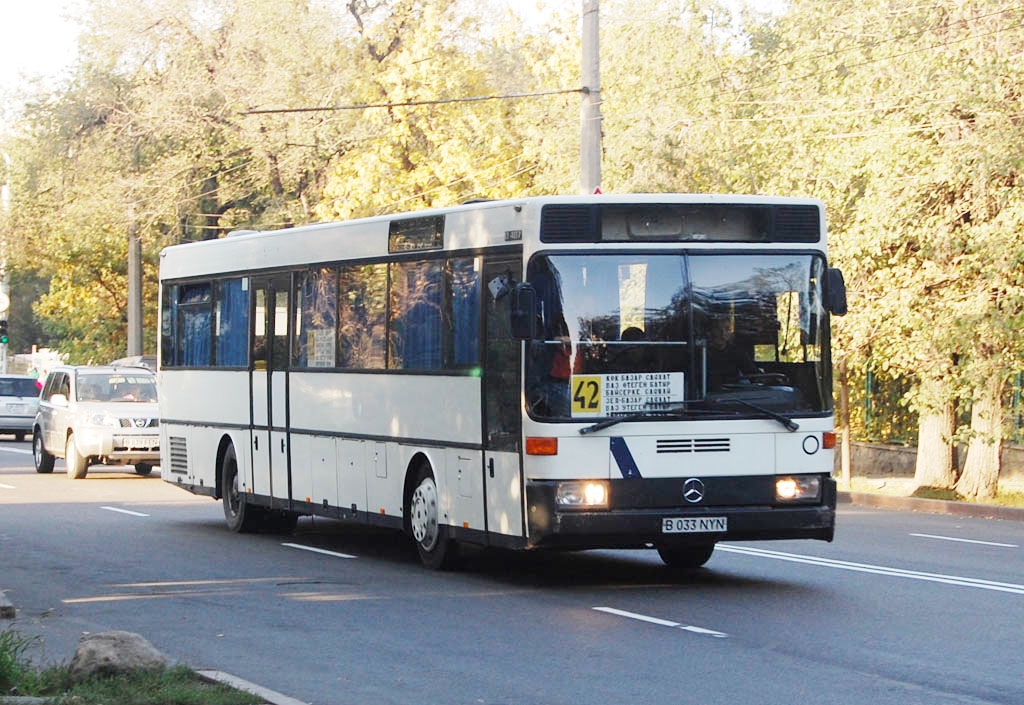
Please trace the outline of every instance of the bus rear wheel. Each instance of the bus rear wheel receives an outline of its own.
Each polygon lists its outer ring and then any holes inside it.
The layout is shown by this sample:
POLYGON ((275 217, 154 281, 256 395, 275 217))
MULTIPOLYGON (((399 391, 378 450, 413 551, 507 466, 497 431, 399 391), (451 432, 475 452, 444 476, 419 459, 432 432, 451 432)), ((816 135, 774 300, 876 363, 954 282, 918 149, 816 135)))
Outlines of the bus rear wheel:
POLYGON ((420 559, 424 566, 433 570, 443 570, 451 568, 457 559, 458 549, 457 543, 449 538, 447 527, 440 522, 440 516, 437 486, 429 466, 425 465, 419 469, 409 504, 410 526, 420 559))
POLYGON ((258 507, 248 504, 245 493, 241 491, 238 470, 237 460, 233 445, 226 449, 221 465, 222 493, 223 509, 227 525, 231 531, 239 533, 251 532, 257 528, 262 518, 262 511, 258 507))
POLYGON ((710 558, 714 549, 714 544, 708 545, 686 546, 661 546, 657 547, 659 555, 667 566, 672 570, 678 572, 691 572, 703 566, 710 558))

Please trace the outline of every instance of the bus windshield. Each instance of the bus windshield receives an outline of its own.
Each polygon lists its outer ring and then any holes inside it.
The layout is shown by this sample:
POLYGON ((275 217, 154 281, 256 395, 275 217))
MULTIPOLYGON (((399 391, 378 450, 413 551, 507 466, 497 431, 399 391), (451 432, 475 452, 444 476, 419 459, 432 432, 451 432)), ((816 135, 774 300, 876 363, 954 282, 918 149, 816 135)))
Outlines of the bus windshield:
POLYGON ((823 306, 822 285, 825 263, 821 255, 798 253, 618 253, 608 254, 563 254, 533 257, 526 275, 537 291, 539 315, 538 339, 527 343, 526 382, 527 410, 537 419, 582 421, 634 414, 681 406, 695 414, 754 415, 757 407, 783 414, 816 414, 832 410, 827 321, 823 306))

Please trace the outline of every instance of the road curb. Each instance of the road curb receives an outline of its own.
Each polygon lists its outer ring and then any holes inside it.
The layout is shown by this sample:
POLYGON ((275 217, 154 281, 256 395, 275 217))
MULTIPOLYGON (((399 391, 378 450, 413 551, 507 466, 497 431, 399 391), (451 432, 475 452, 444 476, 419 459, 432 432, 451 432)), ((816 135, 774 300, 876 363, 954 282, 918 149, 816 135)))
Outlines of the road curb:
POLYGON ((889 509, 953 515, 978 518, 991 518, 1018 521, 1024 521, 1024 508, 922 498, 893 496, 871 493, 838 491, 838 502, 889 509))
POLYGON ((198 670, 194 672, 204 680, 226 684, 238 690, 244 691, 257 696, 273 705, 309 705, 302 701, 263 687, 222 671, 212 670, 198 670))
POLYGON ((7 619, 14 619, 16 616, 16 611, 14 606, 8 599, 3 591, 0 589, 0 618, 7 619))

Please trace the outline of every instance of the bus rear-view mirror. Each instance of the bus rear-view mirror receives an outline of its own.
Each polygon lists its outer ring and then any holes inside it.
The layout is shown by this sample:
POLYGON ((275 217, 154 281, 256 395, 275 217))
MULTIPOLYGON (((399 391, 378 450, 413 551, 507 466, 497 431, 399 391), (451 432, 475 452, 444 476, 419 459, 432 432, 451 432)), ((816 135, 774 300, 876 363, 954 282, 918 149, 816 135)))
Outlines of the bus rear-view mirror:
POLYGON ((828 268, 827 295, 827 303, 830 313, 834 315, 841 316, 847 314, 847 302, 845 281, 842 272, 836 268, 828 268))
POLYGON ((536 291, 532 285, 524 282, 514 286, 511 313, 511 329, 513 337, 518 339, 529 340, 536 338, 537 328, 536 322, 537 314, 537 298, 536 291))

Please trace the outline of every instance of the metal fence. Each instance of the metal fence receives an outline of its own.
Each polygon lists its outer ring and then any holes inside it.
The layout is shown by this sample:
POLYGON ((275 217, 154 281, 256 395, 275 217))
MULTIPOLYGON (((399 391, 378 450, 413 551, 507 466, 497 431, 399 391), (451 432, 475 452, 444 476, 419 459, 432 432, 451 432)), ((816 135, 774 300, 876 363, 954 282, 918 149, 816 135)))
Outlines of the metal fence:
MULTIPOLYGON (((870 362, 862 367, 848 369, 849 398, 852 438, 856 440, 907 445, 916 445, 918 429, 918 414, 910 408, 905 399, 907 394, 918 383, 912 378, 890 376, 882 371, 873 369, 870 362)), ((1013 376, 1008 383, 1004 403, 1007 414, 1004 420, 1004 440, 1013 445, 1024 445, 1024 371, 1013 376)), ((960 404, 957 410, 957 423, 963 427, 970 424, 970 404, 960 404)))

